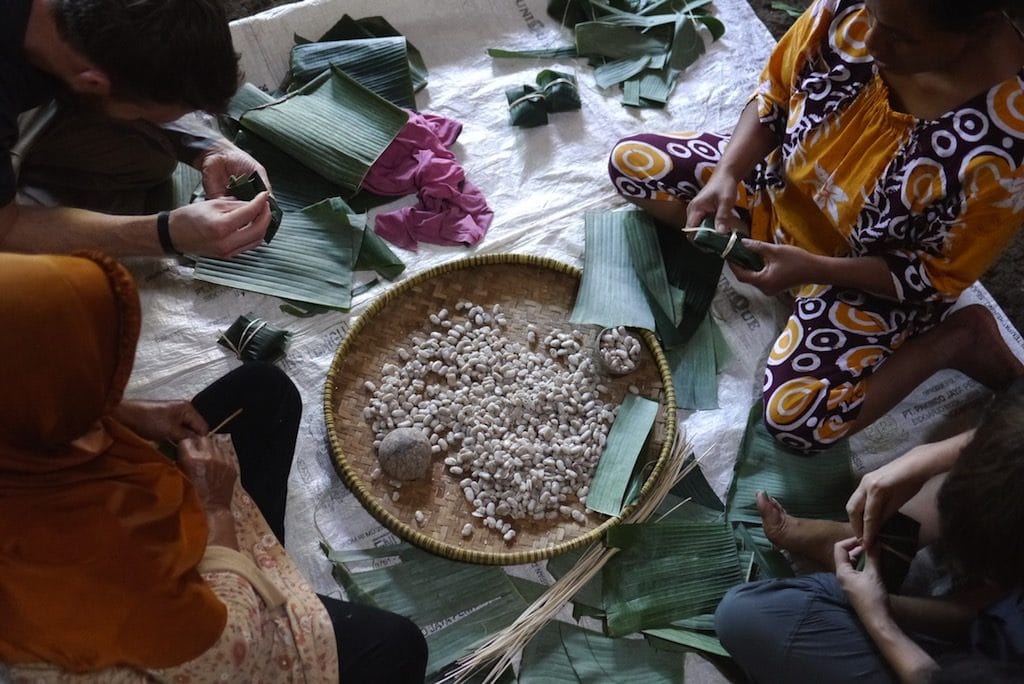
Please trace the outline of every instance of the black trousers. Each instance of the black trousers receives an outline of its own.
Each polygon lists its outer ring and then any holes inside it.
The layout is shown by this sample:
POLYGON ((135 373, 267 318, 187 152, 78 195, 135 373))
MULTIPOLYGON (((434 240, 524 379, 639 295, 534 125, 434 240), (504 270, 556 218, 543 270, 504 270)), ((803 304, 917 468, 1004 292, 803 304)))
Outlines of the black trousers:
MULTIPOLYGON (((241 484, 254 501, 281 543, 285 544, 284 521, 288 482, 302 409, 299 393, 287 375, 271 364, 247 363, 224 376, 195 396, 192 403, 212 428, 241 407, 242 412, 221 430, 231 435, 239 459, 241 484)), ((341 678, 345 682, 423 682, 427 658, 427 647, 419 628, 406 618, 377 608, 318 595, 330 615, 336 638, 341 678)))

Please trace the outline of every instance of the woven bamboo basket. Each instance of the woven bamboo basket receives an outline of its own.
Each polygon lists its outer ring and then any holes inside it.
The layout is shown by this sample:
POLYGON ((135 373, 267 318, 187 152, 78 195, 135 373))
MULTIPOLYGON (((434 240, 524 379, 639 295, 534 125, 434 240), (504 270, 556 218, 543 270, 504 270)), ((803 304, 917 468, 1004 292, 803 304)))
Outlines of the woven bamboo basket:
MULTIPOLYGON (((458 478, 446 472, 442 454, 434 457, 428 478, 402 484, 399 501, 392 501, 393 488, 384 477, 374 480, 371 475, 379 466, 373 444, 374 435, 362 412, 370 400, 364 382, 379 383, 385 363, 401 364, 396 350, 431 329, 429 315, 445 307, 454 313, 457 301, 469 301, 488 308, 499 303, 508 320, 507 337, 525 342, 529 323, 539 330, 583 331, 587 350, 594 350, 600 326, 573 326, 568 320, 579 283, 580 270, 548 258, 521 255, 499 254, 473 257, 441 265, 402 282, 374 301, 352 326, 338 348, 326 381, 324 400, 327 431, 336 468, 343 481, 376 519, 398 536, 433 553, 459 561, 502 565, 532 563, 594 542, 621 519, 588 512, 584 524, 565 518, 541 521, 517 521, 517 536, 512 543, 504 542, 500 533, 485 528, 465 499, 458 478), (466 539, 461 533, 466 522, 474 525, 474 534, 466 539), (426 514, 422 526, 413 520, 416 510, 426 514)), ((619 404, 632 385, 643 396, 660 402, 658 418, 640 460, 646 477, 639 497, 645 497, 668 456, 675 430, 675 397, 667 361, 654 335, 644 331, 641 363, 636 371, 624 377, 606 377, 610 403, 619 404)), ((574 498, 566 504, 582 508, 574 498)))

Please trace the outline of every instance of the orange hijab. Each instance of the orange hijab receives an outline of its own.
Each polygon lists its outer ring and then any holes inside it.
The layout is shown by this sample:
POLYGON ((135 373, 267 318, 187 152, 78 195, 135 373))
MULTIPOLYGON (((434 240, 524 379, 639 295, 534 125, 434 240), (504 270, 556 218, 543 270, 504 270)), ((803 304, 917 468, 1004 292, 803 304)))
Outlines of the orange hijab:
POLYGON ((150 668, 172 667, 197 657, 216 642, 226 623, 226 609, 195 570, 206 548, 207 528, 202 506, 186 477, 154 447, 109 416, 121 398, 131 370, 140 324, 138 295, 129 273, 114 261, 97 255, 74 257, 0 254, 0 483, 0 663, 50 663, 77 673, 120 665, 150 668))

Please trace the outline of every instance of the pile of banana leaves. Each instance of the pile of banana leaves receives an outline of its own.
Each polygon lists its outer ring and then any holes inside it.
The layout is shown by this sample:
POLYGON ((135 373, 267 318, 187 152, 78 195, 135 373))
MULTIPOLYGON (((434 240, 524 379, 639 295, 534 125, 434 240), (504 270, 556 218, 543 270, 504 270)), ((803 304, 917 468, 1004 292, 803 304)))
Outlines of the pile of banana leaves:
POLYGON ((549 49, 521 50, 489 49, 488 54, 495 58, 543 58, 556 59, 570 57, 587 58, 593 67, 596 84, 603 89, 621 86, 623 105, 637 107, 661 107, 665 105, 680 75, 706 51, 705 32, 713 42, 725 33, 725 25, 710 13, 709 0, 552 0, 548 5, 548 13, 574 34, 572 44, 549 49))

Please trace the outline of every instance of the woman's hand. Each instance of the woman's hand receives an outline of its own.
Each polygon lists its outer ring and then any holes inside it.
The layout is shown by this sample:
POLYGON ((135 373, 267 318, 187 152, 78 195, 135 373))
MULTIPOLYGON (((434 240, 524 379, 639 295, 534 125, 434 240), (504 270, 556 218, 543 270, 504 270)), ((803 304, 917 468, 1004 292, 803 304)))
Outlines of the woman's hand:
POLYGON ((815 255, 801 248, 788 245, 780 245, 744 238, 743 246, 762 257, 765 267, 759 271, 750 271, 730 262, 730 266, 739 281, 755 286, 767 296, 773 296, 792 288, 816 282, 814 278, 815 255))
POLYGON ((170 401, 140 401, 124 400, 114 409, 113 416, 140 436, 148 440, 176 442, 187 438, 205 435, 209 429, 207 423, 189 401, 182 400, 170 401))
POLYGON ((208 436, 190 438, 182 441, 178 446, 178 462, 179 466, 192 483, 205 507, 208 514, 230 510, 231 501, 239 476, 238 460, 230 436, 217 434, 208 436))
POLYGON ((686 225, 690 227, 701 226, 704 219, 709 216, 713 217, 716 231, 727 234, 734 232, 747 233, 747 226, 735 215, 735 208, 738 180, 723 171, 716 170, 707 183, 687 206, 686 225))

